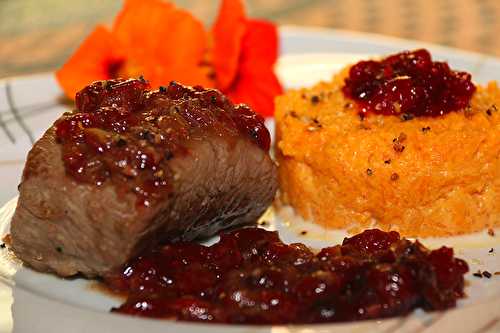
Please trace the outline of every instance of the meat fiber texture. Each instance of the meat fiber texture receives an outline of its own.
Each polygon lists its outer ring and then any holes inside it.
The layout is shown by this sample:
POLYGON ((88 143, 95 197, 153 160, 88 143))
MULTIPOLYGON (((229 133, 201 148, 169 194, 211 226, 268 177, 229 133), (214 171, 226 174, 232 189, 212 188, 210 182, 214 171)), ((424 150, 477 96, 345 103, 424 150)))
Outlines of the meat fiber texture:
MULTIPOLYGON (((125 190, 130 180, 114 169, 106 169, 106 179, 95 182, 79 179, 70 172, 64 146, 56 128, 62 123, 59 119, 33 147, 28 156, 19 190, 19 201, 11 225, 12 247, 16 255, 26 264, 39 271, 56 273, 61 276, 80 274, 89 277, 102 276, 120 267, 145 249, 166 241, 185 241, 212 236, 223 229, 254 223, 272 202, 277 188, 276 168, 265 146, 259 145, 255 133, 249 133, 237 120, 241 112, 219 93, 215 90, 220 106, 208 106, 198 101, 208 94, 214 94, 214 90, 194 89, 173 84, 168 89, 152 92, 143 87, 134 89, 144 90, 138 98, 143 99, 133 111, 141 121, 149 115, 147 126, 158 135, 166 134, 164 127, 151 119, 180 119, 185 135, 168 147, 173 153, 157 162, 158 168, 168 173, 166 190, 145 205, 139 192, 125 190), (182 108, 174 108, 181 102, 197 112, 208 114, 210 120, 201 125, 191 122, 193 113, 185 113, 182 108), (219 114, 232 116, 220 122, 219 114)), ((104 91, 95 85, 88 96, 77 96, 77 106, 84 110, 88 105, 88 98, 94 98, 94 107, 88 113, 97 112, 112 99, 115 107, 130 106, 130 101, 124 102, 108 96, 95 100, 104 91)), ((140 122, 119 136, 132 140, 138 126, 146 126, 140 122)), ((109 85, 122 86, 131 81, 100 83, 109 90, 109 85)), ((260 134, 269 136, 258 116, 254 118, 260 127, 260 134)), ((62 118, 65 119, 83 111, 79 110, 62 118)), ((97 155, 100 160, 104 166, 106 161, 97 155)), ((146 171, 138 169, 138 175, 146 171)), ((112 141, 107 147, 114 147, 112 141)), ((108 133, 117 134, 108 129, 108 133)))

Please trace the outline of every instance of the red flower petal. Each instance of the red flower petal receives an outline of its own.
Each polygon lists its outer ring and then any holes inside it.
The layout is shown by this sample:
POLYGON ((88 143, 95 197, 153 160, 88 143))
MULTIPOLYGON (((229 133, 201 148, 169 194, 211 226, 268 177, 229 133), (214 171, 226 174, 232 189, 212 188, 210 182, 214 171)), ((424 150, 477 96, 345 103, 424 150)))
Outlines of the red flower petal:
POLYGON ((56 72, 56 77, 63 90, 68 98, 74 99, 77 92, 87 85, 94 81, 109 79, 111 74, 109 72, 111 64, 121 62, 124 57, 111 34, 104 26, 97 26, 95 30, 87 37, 77 50, 63 66, 63 67, 56 72))
POLYGON ((243 71, 238 77, 237 81, 235 83, 226 93, 229 98, 235 103, 244 103, 250 106, 255 111, 265 117, 272 117, 274 113, 274 98, 282 93, 282 88, 279 81, 274 74, 268 71, 253 71, 249 72, 243 71))
POLYGON ((283 92, 281 85, 274 72, 274 65, 277 59, 278 53, 278 36, 276 26, 268 22, 256 20, 250 20, 247 24, 246 34, 243 39, 237 79, 233 84, 225 93, 236 103, 242 102, 248 104, 257 112, 265 116, 272 116, 274 112, 274 98, 283 92))
POLYGON ((250 20, 247 22, 246 33, 243 40, 242 51, 242 65, 254 66, 257 65, 263 65, 269 67, 274 65, 278 56, 279 42, 277 28, 273 23, 261 20, 250 20))
POLYGON ((218 16, 212 30, 214 40, 213 57, 212 61, 216 74, 217 87, 221 90, 226 90, 232 83, 235 79, 239 63, 241 43, 247 28, 246 24, 247 22, 243 4, 241 0, 222 0, 218 16))
POLYGON ((202 24, 189 13, 163 1, 157 0, 127 0, 122 11, 118 15, 113 26, 113 34, 124 48, 127 54, 131 68, 130 72, 142 72, 150 82, 152 86, 167 84, 172 80, 176 80, 184 84, 193 85, 198 84, 210 86, 212 84, 207 75, 208 69, 202 66, 204 55, 207 49, 207 36, 202 24))

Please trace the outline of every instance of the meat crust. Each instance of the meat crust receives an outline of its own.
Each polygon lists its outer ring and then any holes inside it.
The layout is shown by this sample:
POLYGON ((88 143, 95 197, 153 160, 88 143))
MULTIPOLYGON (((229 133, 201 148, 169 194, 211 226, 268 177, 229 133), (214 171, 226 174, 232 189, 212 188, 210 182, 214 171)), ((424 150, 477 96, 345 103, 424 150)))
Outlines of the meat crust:
MULTIPOLYGON (((155 150, 163 153, 162 148, 168 147, 170 155, 162 158, 152 170, 138 169, 138 177, 131 179, 110 167, 106 171, 107 178, 98 182, 86 181, 72 175, 65 154, 65 142, 57 132, 61 120, 57 121, 33 147, 28 156, 21 184, 18 204, 11 224, 12 246, 17 256, 36 270, 68 276, 80 273, 88 277, 101 276, 119 267, 146 248, 165 241, 189 240, 211 236, 223 229, 254 223, 272 202, 277 186, 275 165, 253 132, 249 133, 235 121, 222 121, 213 114, 239 116, 238 109, 217 92, 224 105, 197 109, 200 113, 208 113, 212 119, 201 126, 184 121, 182 129, 189 133, 173 144, 169 142, 155 150), (143 194, 127 187, 130 182, 137 187, 142 183, 133 183, 145 173, 160 170, 168 174, 165 180, 167 190, 157 193, 145 206, 143 194)), ((152 102, 143 103, 138 109, 140 121, 151 114, 151 110, 163 117, 187 117, 180 112, 172 116, 172 98, 155 99, 156 95, 143 89, 152 102)), ((183 104, 199 99, 192 88, 183 87, 187 92, 182 99, 183 104)), ((120 133, 120 137, 133 142, 134 128, 120 133)), ((107 102, 101 101, 92 109, 92 113, 107 102)), ((213 91, 196 88, 200 94, 213 91)), ((96 155, 105 165, 104 155, 96 155)), ((158 127, 157 135, 166 131, 158 127)), ((255 118, 261 124, 263 119, 255 118)), ((248 108, 243 110, 248 116, 248 108)))

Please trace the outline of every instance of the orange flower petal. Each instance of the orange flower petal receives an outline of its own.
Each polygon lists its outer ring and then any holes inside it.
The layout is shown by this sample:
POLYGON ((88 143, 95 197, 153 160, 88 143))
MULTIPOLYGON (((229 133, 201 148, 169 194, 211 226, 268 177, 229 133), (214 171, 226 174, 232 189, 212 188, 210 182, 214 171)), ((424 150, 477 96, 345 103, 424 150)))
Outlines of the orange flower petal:
POLYGON ((210 86, 211 82, 207 75, 207 69, 202 66, 203 59, 207 48, 207 36, 202 24, 189 13, 175 7, 171 4, 158 0, 127 0, 122 11, 118 15, 113 26, 113 34, 123 47, 132 63, 142 68, 145 78, 149 80, 152 86, 167 84, 172 80, 191 85, 198 84, 210 86))
POLYGON ((274 112, 274 98, 283 92, 281 85, 274 72, 274 65, 277 59, 278 53, 278 36, 276 26, 268 22, 256 20, 249 20, 247 24, 247 31, 242 42, 242 45, 239 69, 236 81, 226 92, 231 99, 236 103, 245 103, 249 105, 257 112, 265 116, 272 116, 274 112))
POLYGON ((239 63, 240 51, 242 39, 245 34, 246 28, 246 18, 243 4, 241 0, 222 0, 220 10, 212 31, 214 40, 213 59, 213 65, 216 73, 217 87, 222 90, 228 89, 236 76, 239 63))
POLYGON ((103 26, 97 26, 95 30, 87 37, 77 50, 63 66, 56 73, 56 77, 63 90, 68 98, 74 99, 77 92, 87 85, 94 81, 99 80, 109 79, 109 67, 112 63, 120 61, 124 57, 120 53, 110 32, 103 26))

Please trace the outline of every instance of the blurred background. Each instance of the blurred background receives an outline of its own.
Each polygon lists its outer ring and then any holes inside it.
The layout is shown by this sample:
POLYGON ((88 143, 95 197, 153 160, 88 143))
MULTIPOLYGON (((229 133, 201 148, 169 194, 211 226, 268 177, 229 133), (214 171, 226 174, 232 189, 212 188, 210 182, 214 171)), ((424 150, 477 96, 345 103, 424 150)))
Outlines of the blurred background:
MULTIPOLYGON (((374 33, 404 38, 415 39, 493 55, 500 55, 500 20, 500 0, 323 0, 247 0, 248 11, 251 16, 270 19, 280 24, 307 25, 374 33)), ((60 66, 98 22, 110 22, 121 7, 122 0, 0 0, 0 77, 4 77, 53 70, 60 66)), ((214 19, 219 0, 176 0, 177 5, 188 9, 208 24, 214 19)))

